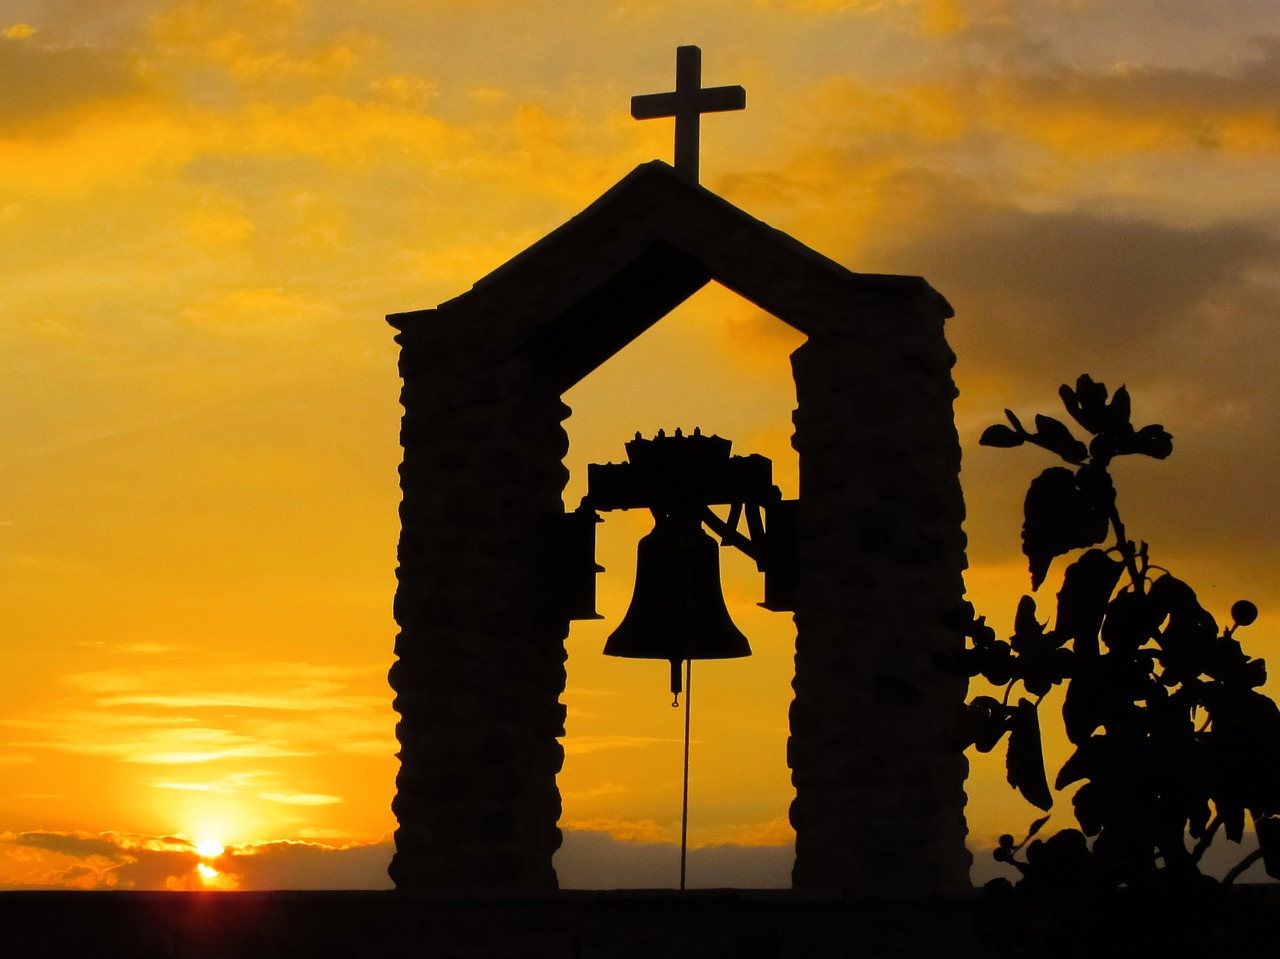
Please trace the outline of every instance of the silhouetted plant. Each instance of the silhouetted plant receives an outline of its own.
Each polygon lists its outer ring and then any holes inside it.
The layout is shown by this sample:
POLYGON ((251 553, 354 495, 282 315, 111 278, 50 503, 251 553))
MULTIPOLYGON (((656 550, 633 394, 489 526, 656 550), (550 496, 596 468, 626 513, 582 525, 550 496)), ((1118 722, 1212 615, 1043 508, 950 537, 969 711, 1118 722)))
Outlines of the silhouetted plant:
POLYGON ((1132 428, 1129 395, 1081 375, 1074 388, 1065 385, 1058 391, 1072 419, 1093 437, 1085 444, 1060 420, 1038 414, 1030 431, 1007 409, 1008 424, 991 425, 980 438, 985 446, 1012 447, 1033 444, 1054 453, 1068 465, 1048 468, 1033 480, 1026 496, 1022 538, 1035 592, 1056 557, 1084 549, 1065 571, 1052 630, 1038 620, 1035 599, 1023 595, 1017 607, 1013 636, 1005 643, 968 605, 962 627, 969 641, 960 668, 1005 689, 1002 698, 978 696, 967 706, 965 742, 989 752, 1007 736, 1007 779, 1029 802, 1046 811, 1054 804, 1043 760, 1038 706, 1054 687, 1065 686, 1061 716, 1074 751, 1056 775, 1055 791, 1081 782, 1072 800, 1079 829, 1061 830, 1047 840, 1033 838, 1049 817, 1036 821, 1022 844, 1002 835, 994 858, 1017 867, 1024 887, 1082 889, 1200 882, 1199 861, 1219 831, 1239 843, 1249 813, 1261 847, 1228 874, 1228 883, 1261 855, 1268 875, 1280 879, 1280 709, 1257 689, 1266 679, 1264 662, 1246 655, 1234 635, 1259 615, 1253 603, 1242 600, 1231 607, 1232 623, 1220 631, 1189 585, 1149 561, 1147 543, 1130 541, 1118 511, 1110 466, 1115 457, 1137 454, 1163 459, 1172 454, 1172 437, 1159 425, 1132 428))

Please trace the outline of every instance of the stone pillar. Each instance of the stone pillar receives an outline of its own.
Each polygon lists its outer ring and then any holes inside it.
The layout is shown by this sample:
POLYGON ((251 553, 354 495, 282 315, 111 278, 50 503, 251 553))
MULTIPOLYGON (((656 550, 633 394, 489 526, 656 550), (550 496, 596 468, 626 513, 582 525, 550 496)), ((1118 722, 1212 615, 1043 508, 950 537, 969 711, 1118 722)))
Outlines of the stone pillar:
POLYGON ((954 727, 965 696, 966 680, 939 670, 936 657, 964 643, 940 621, 963 598, 964 508, 959 482, 960 450, 953 419, 952 355, 937 310, 904 311, 896 309, 851 317, 838 338, 812 339, 792 355, 798 402, 793 443, 799 455, 800 495, 796 665, 788 755, 796 796, 790 812, 797 839, 793 884, 798 888, 841 890, 850 895, 909 897, 936 895, 969 888, 963 785, 968 761, 954 745, 954 727))
POLYGON ((555 778, 562 764, 563 705, 566 620, 545 610, 544 554, 567 474, 561 462, 568 443, 560 422, 568 413, 555 390, 538 381, 518 360, 468 364, 458 344, 431 347, 416 340, 430 335, 426 325, 401 335, 403 491, 395 617, 401 629, 389 678, 396 695, 401 766, 393 808, 399 824, 390 874, 399 889, 441 893, 532 894, 556 889, 552 858, 560 843, 560 799, 555 778))

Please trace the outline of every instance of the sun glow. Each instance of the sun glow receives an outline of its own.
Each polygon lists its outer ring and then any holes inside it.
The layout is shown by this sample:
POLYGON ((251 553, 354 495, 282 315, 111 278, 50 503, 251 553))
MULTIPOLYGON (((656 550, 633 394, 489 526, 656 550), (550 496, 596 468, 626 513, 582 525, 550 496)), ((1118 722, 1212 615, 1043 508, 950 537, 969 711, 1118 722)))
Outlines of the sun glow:
POLYGON ((197 864, 197 871, 203 880, 208 881, 216 879, 219 875, 219 871, 204 863, 197 864))
MULTIPOLYGON (((211 840, 196 842, 196 850, 201 859, 214 859, 223 854, 225 848, 223 844, 217 841, 211 840)), ((203 864, 200 867, 202 871, 206 868, 203 864)))

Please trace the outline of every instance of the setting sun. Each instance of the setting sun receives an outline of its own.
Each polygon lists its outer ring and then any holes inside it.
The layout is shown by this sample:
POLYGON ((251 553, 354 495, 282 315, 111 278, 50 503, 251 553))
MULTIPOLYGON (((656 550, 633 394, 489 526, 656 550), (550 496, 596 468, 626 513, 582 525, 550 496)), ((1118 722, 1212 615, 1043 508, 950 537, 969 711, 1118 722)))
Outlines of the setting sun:
MULTIPOLYGON (((214 859, 221 855, 224 851, 225 847, 219 842, 210 840, 201 841, 196 844, 196 850, 199 856, 203 859, 214 859)), ((207 867, 202 864, 200 867, 202 875, 207 867)))

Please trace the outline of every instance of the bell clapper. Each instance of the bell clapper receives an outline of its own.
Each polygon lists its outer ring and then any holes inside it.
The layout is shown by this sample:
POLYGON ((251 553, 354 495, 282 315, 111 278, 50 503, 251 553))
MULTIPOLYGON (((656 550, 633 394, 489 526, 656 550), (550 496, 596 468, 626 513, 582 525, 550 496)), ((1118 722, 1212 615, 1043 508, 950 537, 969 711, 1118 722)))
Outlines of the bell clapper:
POLYGON ((680 671, 681 667, 681 661, 673 658, 670 662, 671 675, 670 690, 673 696, 672 707, 679 708, 679 695, 682 690, 680 671))

